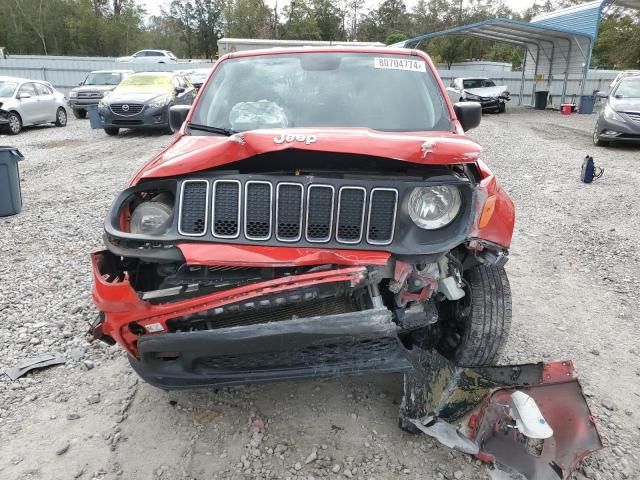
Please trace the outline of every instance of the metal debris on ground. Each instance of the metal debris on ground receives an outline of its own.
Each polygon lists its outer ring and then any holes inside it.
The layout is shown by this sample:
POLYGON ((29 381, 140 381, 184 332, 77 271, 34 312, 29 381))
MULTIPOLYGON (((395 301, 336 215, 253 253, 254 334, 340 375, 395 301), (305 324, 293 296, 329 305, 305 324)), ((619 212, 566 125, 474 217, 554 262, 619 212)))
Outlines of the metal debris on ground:
POLYGON ((401 425, 408 429, 416 429, 435 438, 445 445, 475 456, 492 467, 489 473, 491 479, 554 480, 567 480, 585 457, 604 447, 579 382, 573 375, 573 365, 570 361, 495 367, 458 367, 437 353, 415 349, 408 353, 415 368, 405 375, 405 393, 401 410, 401 425))
POLYGON ((2 372, 5 374, 13 381, 14 381, 32 370, 65 363, 66 361, 63 356, 57 356, 50 354, 19 361, 14 367, 7 368, 2 372))

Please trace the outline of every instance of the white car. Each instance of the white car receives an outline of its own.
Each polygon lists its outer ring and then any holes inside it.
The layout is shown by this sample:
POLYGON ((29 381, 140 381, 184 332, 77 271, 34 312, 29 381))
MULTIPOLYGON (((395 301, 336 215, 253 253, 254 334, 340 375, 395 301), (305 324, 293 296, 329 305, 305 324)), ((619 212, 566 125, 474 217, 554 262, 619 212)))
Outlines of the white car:
POLYGON ((134 62, 157 63, 177 63, 177 58, 171 51, 165 50, 141 50, 130 56, 119 57, 115 60, 118 62, 129 63, 134 62))
POLYGON ((510 100, 510 95, 505 85, 500 86, 496 86, 494 82, 488 78, 472 77, 474 78, 457 78, 453 80, 447 90, 448 95, 453 103, 464 101, 472 101, 481 103, 483 111, 491 111, 501 113, 506 112, 506 102, 510 100))
POLYGON ((67 125, 67 112, 65 106, 65 96, 60 92, 56 91, 49 82, 19 78, 0 76, 0 129, 4 129, 8 133, 14 135, 19 133, 23 127, 51 123, 61 127, 67 125))

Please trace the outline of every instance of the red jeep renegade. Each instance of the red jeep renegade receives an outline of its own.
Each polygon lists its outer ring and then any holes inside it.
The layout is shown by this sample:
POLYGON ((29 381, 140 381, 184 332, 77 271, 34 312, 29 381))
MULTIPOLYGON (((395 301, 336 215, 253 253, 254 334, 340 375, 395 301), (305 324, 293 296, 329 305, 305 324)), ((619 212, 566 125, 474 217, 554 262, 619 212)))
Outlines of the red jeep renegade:
POLYGON ((230 54, 219 60, 192 107, 172 106, 171 119, 180 130, 169 147, 149 161, 114 202, 104 226, 106 250, 93 254, 94 285, 93 298, 101 313, 91 328, 95 337, 124 347, 136 372, 150 383, 167 389, 200 387, 376 372, 407 372, 413 368, 408 351, 433 351, 459 366, 491 365, 505 340, 511 319, 510 289, 504 268, 514 227, 514 205, 480 157, 481 147, 463 134, 480 123, 481 105, 471 102, 452 105, 430 59, 422 52, 402 49, 329 47, 265 50, 230 54))

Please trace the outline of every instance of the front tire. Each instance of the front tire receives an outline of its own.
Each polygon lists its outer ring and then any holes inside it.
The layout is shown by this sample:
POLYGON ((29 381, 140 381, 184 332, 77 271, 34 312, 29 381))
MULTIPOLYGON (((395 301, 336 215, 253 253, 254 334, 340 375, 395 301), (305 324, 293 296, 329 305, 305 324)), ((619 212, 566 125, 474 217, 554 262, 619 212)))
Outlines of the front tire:
POLYGON ((595 146, 601 147, 605 147, 609 145, 608 141, 601 140, 600 136, 599 135, 599 126, 596 124, 593 134, 593 142, 595 146))
POLYGON ((117 136, 119 132, 119 128, 109 127, 105 128, 104 129, 105 133, 110 136, 117 136))
POLYGON ((506 103, 502 102, 499 105, 498 109, 498 113, 505 113, 506 111, 506 103))
POLYGON ((20 115, 16 112, 10 112, 7 117, 9 121, 7 125, 6 124, 6 129, 9 135, 16 135, 20 133, 23 127, 22 121, 20 115))
POLYGON ((458 365, 467 366, 493 365, 498 358, 508 336, 512 318, 512 307, 510 285, 504 268, 490 265, 477 265, 465 271, 464 276, 466 296, 458 301, 442 301, 439 311, 443 324, 443 333, 439 347, 440 352, 458 365))
POLYGON ((82 110, 72 109, 73 114, 76 119, 84 119, 86 118, 87 114, 86 110, 82 110))
POLYGON ((67 114, 65 109, 61 107, 59 107, 56 113, 56 117, 55 124, 58 127, 62 127, 66 126, 67 122, 67 114))
POLYGON ((175 132, 173 128, 172 128, 170 124, 168 124, 162 131, 164 134, 169 135, 173 135, 175 132))

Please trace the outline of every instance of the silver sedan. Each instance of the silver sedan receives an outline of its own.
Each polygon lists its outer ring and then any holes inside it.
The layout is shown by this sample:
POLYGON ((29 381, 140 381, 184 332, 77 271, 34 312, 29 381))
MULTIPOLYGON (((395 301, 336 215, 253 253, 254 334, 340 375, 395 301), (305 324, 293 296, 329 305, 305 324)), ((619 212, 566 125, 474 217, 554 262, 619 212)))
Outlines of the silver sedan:
POLYGON ((4 129, 7 133, 14 135, 19 133, 23 127, 51 123, 61 127, 67 124, 67 114, 64 95, 54 89, 50 83, 42 81, 0 76, 0 130, 4 129))

